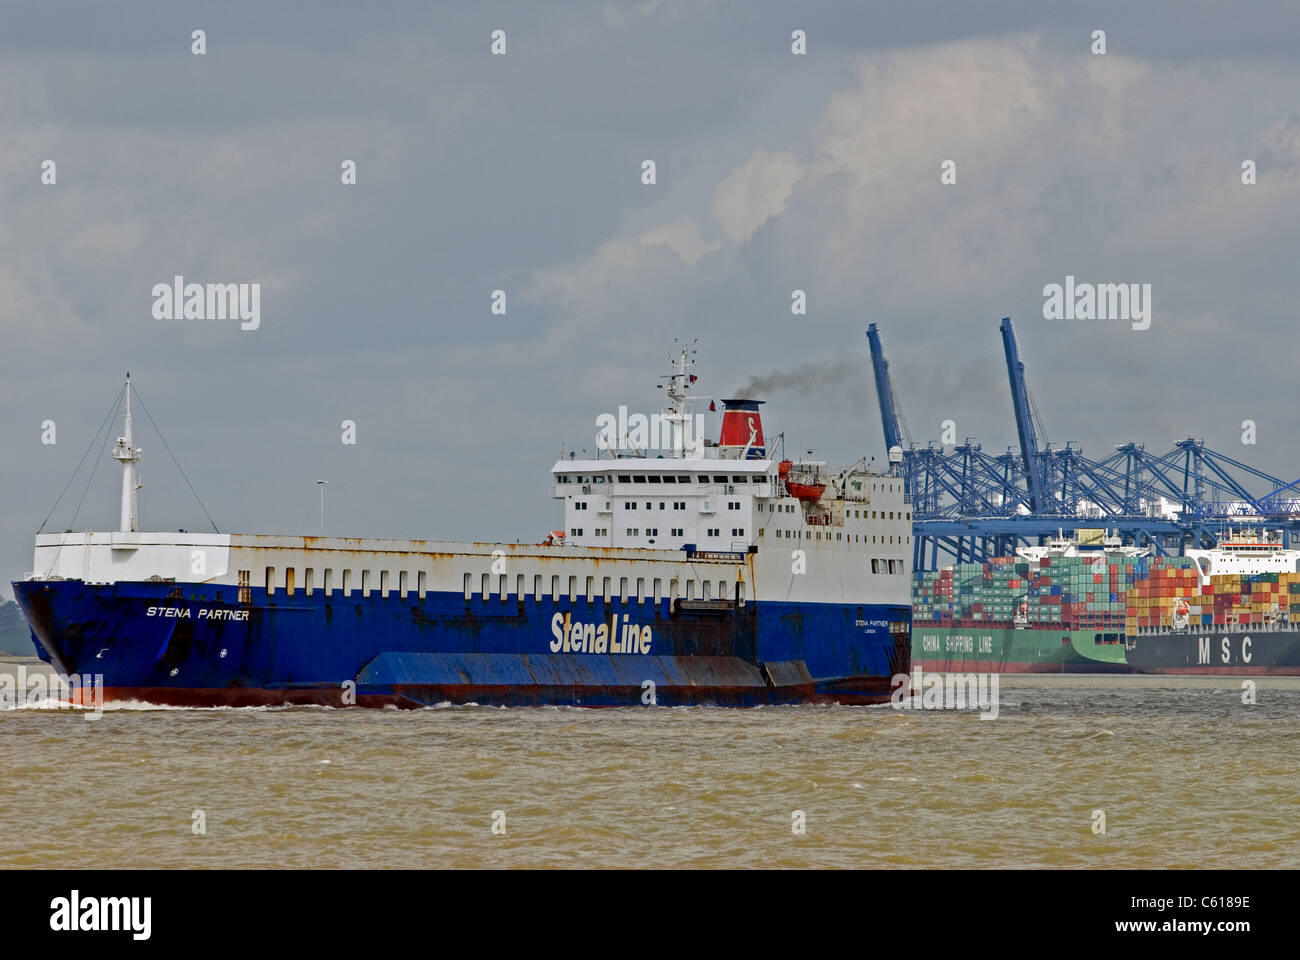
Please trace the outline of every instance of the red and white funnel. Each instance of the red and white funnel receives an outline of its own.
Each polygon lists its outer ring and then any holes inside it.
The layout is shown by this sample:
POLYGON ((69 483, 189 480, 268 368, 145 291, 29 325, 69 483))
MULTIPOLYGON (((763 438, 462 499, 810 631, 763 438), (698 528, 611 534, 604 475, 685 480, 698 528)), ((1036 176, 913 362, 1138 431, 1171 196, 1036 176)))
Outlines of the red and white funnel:
POLYGON ((766 451, 759 407, 764 401, 744 399, 723 399, 724 410, 719 445, 721 456, 739 459, 765 459, 766 451))

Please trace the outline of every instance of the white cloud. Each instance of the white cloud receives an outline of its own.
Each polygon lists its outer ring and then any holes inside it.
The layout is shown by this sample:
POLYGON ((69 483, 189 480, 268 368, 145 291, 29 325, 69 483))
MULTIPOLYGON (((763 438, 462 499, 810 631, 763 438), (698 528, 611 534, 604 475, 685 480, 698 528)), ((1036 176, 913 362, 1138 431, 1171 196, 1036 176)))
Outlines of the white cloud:
POLYGON ((745 163, 728 174, 718 185, 714 194, 714 213, 728 239, 734 242, 742 242, 748 239, 768 220, 784 211, 795 186, 804 173, 803 164, 790 152, 771 153, 759 150, 745 163))
POLYGON ((684 217, 663 225, 654 227, 642 233, 639 238, 642 244, 665 244, 685 263, 693 265, 705 254, 719 248, 720 243, 707 244, 702 236, 698 223, 693 219, 684 217))

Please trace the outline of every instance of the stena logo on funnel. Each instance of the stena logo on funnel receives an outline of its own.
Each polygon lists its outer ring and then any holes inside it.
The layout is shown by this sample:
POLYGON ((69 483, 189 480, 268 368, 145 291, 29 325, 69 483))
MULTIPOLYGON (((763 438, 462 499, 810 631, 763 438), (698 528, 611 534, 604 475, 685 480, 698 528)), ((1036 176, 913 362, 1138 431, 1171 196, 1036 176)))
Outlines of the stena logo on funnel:
POLYGON ((759 408, 763 401, 744 399, 723 399, 724 413, 719 444, 721 450, 743 459, 762 459, 767 455, 759 408))

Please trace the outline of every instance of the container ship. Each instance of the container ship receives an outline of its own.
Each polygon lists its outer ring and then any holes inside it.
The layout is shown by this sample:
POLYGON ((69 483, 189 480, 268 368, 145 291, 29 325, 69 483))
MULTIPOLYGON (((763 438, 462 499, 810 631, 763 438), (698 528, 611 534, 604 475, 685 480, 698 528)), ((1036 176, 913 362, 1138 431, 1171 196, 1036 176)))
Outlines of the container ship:
MULTIPOLYGON (((112 453, 123 468, 120 530, 37 535, 32 574, 12 585, 40 655, 64 675, 99 676, 103 698, 189 707, 304 704, 414 707, 459 703, 584 706, 713 704, 731 706, 810 702, 883 703, 911 665, 911 512, 900 477, 855 466, 845 470, 769 456, 757 399, 724 399, 719 440, 692 439, 694 361, 684 349, 664 379, 668 404, 656 416, 660 453, 625 449, 619 436, 595 459, 562 458, 551 467, 550 492, 563 506, 563 525, 535 543, 476 543, 267 535, 142 532, 139 526, 138 448, 133 440, 129 375, 123 432, 112 453)), ((452 510, 461 493, 449 489, 444 504, 452 510)))
POLYGON ((1227 534, 1213 550, 1187 550, 1184 556, 1150 557, 1140 548, 1120 545, 1118 538, 1084 534, 1084 539, 1050 538, 1045 546, 1022 548, 1016 557, 995 558, 987 563, 963 563, 937 572, 917 573, 914 583, 914 660, 927 670, 994 672, 1109 672, 1300 675, 1300 551, 1285 549, 1278 539, 1253 531, 1227 534))
POLYGON ((969 672, 1132 672, 1124 653, 1127 590, 1146 576, 1149 562, 1144 549, 1121 545, 1117 538, 1101 536, 1087 544, 1058 535, 1042 546, 1022 547, 1015 556, 996 557, 984 563, 962 563, 937 571, 918 573, 914 579, 913 660, 925 670, 969 672))
POLYGON ((1227 533, 1213 550, 1187 550, 1187 555, 1136 585, 1129 597, 1129 617, 1126 623, 1125 652, 1127 663, 1138 672, 1167 674, 1300 675, 1300 551, 1286 548, 1279 537, 1258 529, 1227 533))

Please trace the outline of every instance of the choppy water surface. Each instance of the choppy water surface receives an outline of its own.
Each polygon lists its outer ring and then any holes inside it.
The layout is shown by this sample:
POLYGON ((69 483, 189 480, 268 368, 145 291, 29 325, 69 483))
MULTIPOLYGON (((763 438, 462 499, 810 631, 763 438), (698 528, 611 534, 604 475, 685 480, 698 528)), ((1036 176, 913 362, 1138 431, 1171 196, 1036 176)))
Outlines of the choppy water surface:
POLYGON ((1243 706, 1240 680, 1228 678, 1003 676, 1000 716, 855 707, 539 709, 456 707, 409 712, 302 708, 229 710, 112 709, 90 723, 76 712, 27 709, 0 711, 0 866, 7 867, 1006 867, 1296 867, 1300 859, 1300 678, 1258 678, 1258 704, 1243 706), (191 832, 196 809, 206 816, 206 836, 191 832), (792 832, 793 811, 804 811, 806 834, 792 832), (505 835, 492 833, 494 811, 505 812, 505 835), (1093 833, 1095 810, 1106 813, 1106 834, 1093 833))

